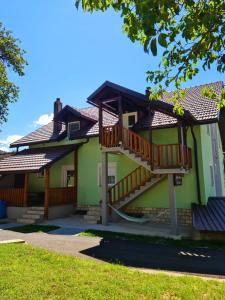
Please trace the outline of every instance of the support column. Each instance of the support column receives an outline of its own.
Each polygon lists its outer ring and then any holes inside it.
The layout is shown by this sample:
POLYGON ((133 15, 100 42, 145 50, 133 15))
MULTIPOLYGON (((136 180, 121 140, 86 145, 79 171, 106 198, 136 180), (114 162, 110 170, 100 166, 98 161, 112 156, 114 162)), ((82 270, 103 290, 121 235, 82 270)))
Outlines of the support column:
POLYGON ((179 234, 178 233, 178 225, 177 216, 176 199, 176 193, 173 178, 173 174, 168 174, 168 184, 169 202, 170 213, 171 225, 171 233, 175 235, 179 234))
POLYGON ((25 175, 24 186, 24 190, 23 205, 25 207, 27 207, 28 193, 28 189, 29 175, 27 172, 25 175))
POLYGON ((44 180, 45 184, 44 186, 45 190, 44 207, 44 216, 47 220, 48 219, 48 215, 49 203, 49 175, 50 171, 49 173, 49 168, 46 168, 44 171, 44 180))
POLYGON ((78 150, 75 150, 74 153, 74 189, 75 197, 74 206, 77 206, 77 198, 78 182, 78 150))
POLYGON ((101 176, 102 180, 101 185, 102 183, 101 190, 101 200, 102 198, 101 206, 102 225, 107 225, 108 221, 108 182, 108 156, 107 152, 102 152, 102 172, 101 176))
POLYGON ((153 150, 154 150, 152 146, 152 115, 153 113, 151 109, 151 105, 149 105, 148 111, 149 127, 149 135, 150 151, 150 160, 151 170, 155 169, 154 168, 154 155, 153 150))
POLYGON ((102 141, 102 135, 103 121, 103 117, 102 104, 100 104, 99 107, 99 142, 101 145, 102 141))
POLYGON ((183 124, 180 122, 178 122, 178 138, 179 148, 181 164, 182 168, 184 165, 184 139, 183 124))

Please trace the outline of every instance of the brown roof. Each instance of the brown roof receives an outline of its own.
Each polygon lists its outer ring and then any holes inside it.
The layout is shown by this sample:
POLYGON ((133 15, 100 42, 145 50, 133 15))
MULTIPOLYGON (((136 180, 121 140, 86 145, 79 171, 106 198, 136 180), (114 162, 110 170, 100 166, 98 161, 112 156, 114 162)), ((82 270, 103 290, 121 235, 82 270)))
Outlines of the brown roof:
POLYGON ((9 172, 36 172, 40 171, 45 167, 50 165, 56 161, 60 159, 74 150, 79 146, 77 145, 70 146, 66 146, 50 147, 41 148, 27 149, 19 152, 14 155, 4 158, 0 162, 0 173, 9 172))
MULTIPOLYGON (((182 102, 183 107, 193 115, 196 120, 201 123, 205 123, 214 122, 218 121, 218 111, 215 102, 206 98, 201 95, 201 89, 206 86, 211 88, 219 94, 223 85, 222 81, 208 84, 189 88, 185 89, 186 95, 182 102)), ((17 141, 11 144, 11 147, 20 146, 44 142, 56 141, 64 138, 66 134, 65 130, 65 126, 63 126, 61 131, 58 135, 53 133, 53 122, 50 123, 31 133, 17 141)), ((152 128, 158 128, 175 126, 177 123, 177 119, 171 116, 161 113, 163 112, 155 111, 152 124, 152 128)), ((99 134, 98 121, 97 123, 88 125, 86 128, 83 128, 78 132, 76 137, 84 137, 95 136, 99 134)), ((87 116, 95 120, 98 120, 98 107, 87 107, 89 108, 75 109, 83 115, 87 116)), ((103 124, 104 126, 117 124, 118 118, 112 115, 107 112, 103 112, 103 124)), ((138 123, 136 127, 138 129, 145 129, 149 128, 149 122, 148 117, 143 117, 138 123)), ((168 92, 170 93, 165 93, 161 101, 167 103, 168 103, 168 99, 172 96, 172 92, 168 92)))

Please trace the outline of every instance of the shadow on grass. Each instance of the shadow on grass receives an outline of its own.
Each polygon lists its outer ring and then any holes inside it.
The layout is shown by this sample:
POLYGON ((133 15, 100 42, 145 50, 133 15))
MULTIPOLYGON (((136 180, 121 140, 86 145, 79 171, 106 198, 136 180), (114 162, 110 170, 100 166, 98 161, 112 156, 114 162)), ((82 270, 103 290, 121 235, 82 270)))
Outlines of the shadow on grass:
POLYGON ((60 228, 59 226, 47 225, 32 225, 33 224, 29 225, 19 226, 8 228, 3 229, 6 230, 22 233, 38 233, 36 232, 43 233, 47 233, 49 232, 60 228))

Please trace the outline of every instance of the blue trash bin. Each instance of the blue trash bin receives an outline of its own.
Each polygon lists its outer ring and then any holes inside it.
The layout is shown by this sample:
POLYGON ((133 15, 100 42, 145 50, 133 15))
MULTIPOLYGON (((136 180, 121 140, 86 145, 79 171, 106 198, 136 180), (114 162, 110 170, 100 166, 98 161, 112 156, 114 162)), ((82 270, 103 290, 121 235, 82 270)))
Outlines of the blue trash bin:
POLYGON ((6 216, 6 208, 7 204, 6 201, 2 200, 0 200, 0 219, 3 218, 7 217, 6 216))

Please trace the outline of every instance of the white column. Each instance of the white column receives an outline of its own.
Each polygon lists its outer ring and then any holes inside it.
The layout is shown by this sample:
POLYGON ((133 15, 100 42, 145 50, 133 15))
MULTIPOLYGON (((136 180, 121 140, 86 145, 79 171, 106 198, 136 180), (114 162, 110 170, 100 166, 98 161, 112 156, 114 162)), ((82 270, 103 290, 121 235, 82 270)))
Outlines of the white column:
POLYGON ((107 152, 103 152, 102 150, 102 172, 101 176, 102 180, 101 199, 102 199, 101 209, 102 223, 103 225, 107 225, 108 221, 108 208, 107 204, 108 200, 108 157, 107 152))
POLYGON ((179 234, 178 233, 178 227, 177 216, 176 199, 176 193, 173 178, 173 174, 168 174, 168 183, 169 201, 170 212, 171 226, 171 233, 175 235, 179 234))

